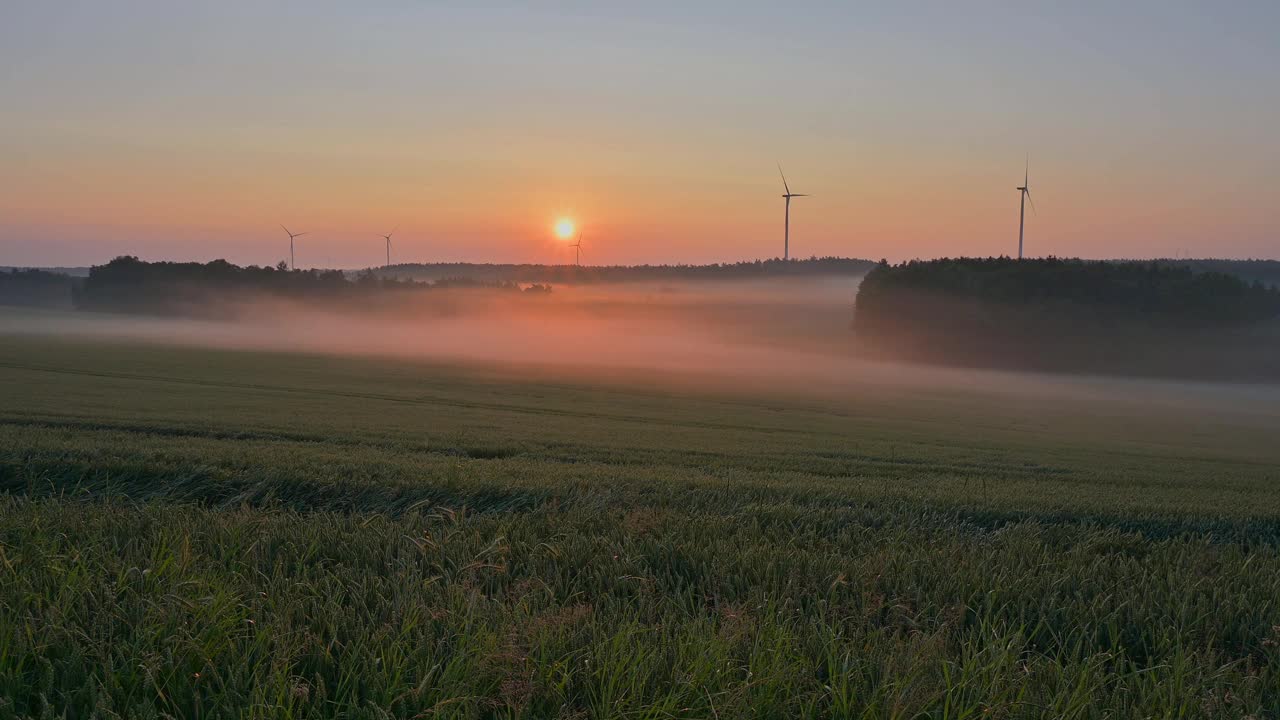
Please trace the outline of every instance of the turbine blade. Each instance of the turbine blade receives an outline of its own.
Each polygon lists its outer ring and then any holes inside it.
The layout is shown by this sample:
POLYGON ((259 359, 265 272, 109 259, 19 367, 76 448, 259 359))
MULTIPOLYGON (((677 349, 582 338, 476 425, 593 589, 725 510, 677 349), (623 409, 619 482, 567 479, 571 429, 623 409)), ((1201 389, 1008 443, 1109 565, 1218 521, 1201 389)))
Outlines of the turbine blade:
POLYGON ((293 233, 288 230, 289 229, 282 224, 281 225, 282 229, 284 229, 288 235, 293 236, 293 233))
POLYGON ((1030 191, 1028 189, 1024 191, 1029 202, 1032 208, 1034 213, 1038 214, 1035 207, 1034 201, 1032 200, 1030 191))
POLYGON ((812 195, 808 194, 797 194, 793 193, 792 195, 791 193, 791 197, 808 197, 812 195))
POLYGON ((292 237, 300 237, 309 234, 309 232, 304 232, 300 233, 292 234, 292 237))
POLYGON ((780 175, 784 184, 784 189, 789 196, 791 194, 785 176, 779 162, 778 167, 780 175))
POLYGON ((1028 182, 1029 176, 1029 153, 1025 156, 1024 173, 1024 186, 1029 186, 1028 182))

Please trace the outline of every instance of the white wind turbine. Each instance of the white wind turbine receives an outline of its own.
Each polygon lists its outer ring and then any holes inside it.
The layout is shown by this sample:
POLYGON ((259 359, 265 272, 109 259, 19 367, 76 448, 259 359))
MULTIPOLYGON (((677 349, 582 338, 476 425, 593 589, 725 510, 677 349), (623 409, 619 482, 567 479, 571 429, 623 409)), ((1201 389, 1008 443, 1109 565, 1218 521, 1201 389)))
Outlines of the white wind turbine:
POLYGON ((379 237, 385 238, 386 244, 386 267, 390 267, 390 259, 391 239, 398 226, 391 231, 391 232, 384 235, 380 233, 379 237))
POLYGON ((581 241, 582 238, 581 233, 579 233, 574 244, 569 245, 569 247, 573 247, 575 250, 575 265, 580 267, 580 253, 582 244, 581 241))
POLYGON ((308 234, 308 232, 294 233, 292 232, 286 227, 281 224, 281 226, 290 237, 290 270, 296 269, 294 261, 294 239, 308 234))
POLYGON ((1018 259, 1023 259, 1025 215, 1025 205, 1030 202, 1034 213, 1035 209, 1034 203, 1031 199, 1029 187, 1029 155, 1024 168, 1024 181, 1023 185, 1016 188, 1020 194, 1020 215, 1019 228, 1018 259))
POLYGON ((778 167, 780 175, 784 184, 784 194, 781 196, 785 198, 784 242, 784 260, 789 259, 789 212, 791 199, 794 197, 806 197, 810 195, 806 194, 791 193, 784 174, 779 163, 778 167))

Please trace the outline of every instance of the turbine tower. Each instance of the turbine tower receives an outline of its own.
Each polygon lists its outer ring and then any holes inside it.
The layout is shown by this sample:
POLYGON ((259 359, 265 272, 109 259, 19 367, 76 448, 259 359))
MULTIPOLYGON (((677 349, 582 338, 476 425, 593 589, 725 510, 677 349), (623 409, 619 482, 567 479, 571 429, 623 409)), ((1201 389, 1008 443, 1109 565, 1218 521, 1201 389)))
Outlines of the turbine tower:
POLYGON ((579 234, 577 238, 575 243, 569 246, 575 248, 575 265, 580 266, 581 235, 579 234))
POLYGON ((1023 185, 1016 188, 1020 193, 1020 210, 1019 233, 1018 256, 1019 260, 1023 259, 1025 212, 1026 203, 1030 202, 1034 213, 1035 209, 1034 203, 1031 199, 1029 187, 1029 156, 1024 169, 1024 181, 1023 185))
POLYGON ((391 231, 391 232, 384 235, 378 235, 386 240, 386 263, 385 267, 390 267, 390 257, 391 239, 398 226, 391 231))
POLYGON ((308 234, 307 232, 295 233, 292 232, 286 227, 281 224, 281 226, 290 237, 290 270, 296 269, 294 261, 294 238, 308 234))
POLYGON ((791 199, 794 197, 806 197, 810 195, 806 194, 792 193, 789 189, 785 176, 779 164, 778 168, 784 184, 784 193, 782 196, 785 200, 784 240, 784 260, 789 259, 789 212, 791 199))

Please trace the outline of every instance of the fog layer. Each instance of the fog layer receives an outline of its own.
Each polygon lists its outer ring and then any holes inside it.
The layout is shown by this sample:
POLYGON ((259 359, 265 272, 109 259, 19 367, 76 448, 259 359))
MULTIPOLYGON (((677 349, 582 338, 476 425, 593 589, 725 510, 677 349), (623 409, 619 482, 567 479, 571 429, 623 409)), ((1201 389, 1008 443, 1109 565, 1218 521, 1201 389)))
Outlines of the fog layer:
POLYGON ((434 290, 388 294, 371 303, 319 307, 266 298, 211 298, 209 302, 223 304, 227 320, 131 316, 101 313, 0 309, 0 334, 108 338, 223 348, 390 357, 508 370, 529 375, 587 381, 657 383, 677 389, 743 390, 811 397, 875 392, 886 387, 936 389, 1044 397, 1047 402, 1088 398, 1192 407, 1223 406, 1275 415, 1280 407, 1280 391, 1274 386, 1236 386, 934 368, 859 360, 851 322, 858 278, 821 278, 558 286, 549 294, 483 289, 434 290))

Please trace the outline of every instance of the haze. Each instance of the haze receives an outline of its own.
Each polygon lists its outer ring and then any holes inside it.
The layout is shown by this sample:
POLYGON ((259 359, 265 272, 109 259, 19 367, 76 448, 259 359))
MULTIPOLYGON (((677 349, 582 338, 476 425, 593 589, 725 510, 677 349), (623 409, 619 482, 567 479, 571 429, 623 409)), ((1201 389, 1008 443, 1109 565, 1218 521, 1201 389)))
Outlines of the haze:
POLYGON ((0 247, 8 265, 86 265, 126 253, 156 259, 275 263, 288 255, 278 222, 313 233, 299 242, 298 266, 371 266, 383 262, 381 234, 398 225, 397 260, 570 262, 573 253, 549 232, 556 217, 572 215, 586 234, 584 263, 724 262, 781 255, 781 206, 774 162, 782 161, 795 191, 813 193, 792 208, 793 254, 902 258, 1010 253, 1016 249, 1016 191, 1028 152, 1038 212, 1028 220, 1028 254, 1096 257, 1155 256, 1275 257, 1280 195, 1280 97, 1273 75, 1280 62, 1280 6, 1273 2, 1084 4, 918 3, 876 7, 839 3, 651 3, 623 7, 571 2, 536 10, 513 4, 236 2, 219 3, 10 3, 0 28, 0 247))
POLYGON ((252 297, 210 298, 209 318, 132 316, 107 313, 0 309, 0 336, 97 338, 126 343, 180 344, 217 350, 254 350, 387 359, 449 366, 455 371, 507 380, 599 385, 689 395, 722 394, 729 403, 751 398, 849 408, 895 407, 906 399, 928 398, 929 415, 980 401, 1007 417, 1008 429, 1047 422, 1071 411, 1121 417, 1152 426, 1167 423, 1196 424, 1211 416, 1221 423, 1240 423, 1241 442, 1256 440, 1256 426, 1280 423, 1280 386, 1185 382, 948 368, 859 360, 856 338, 848 329, 859 279, 845 276, 794 280, 628 283, 594 286, 560 286, 549 296, 482 290, 437 290, 384 297, 367 304, 320 305, 252 297))

